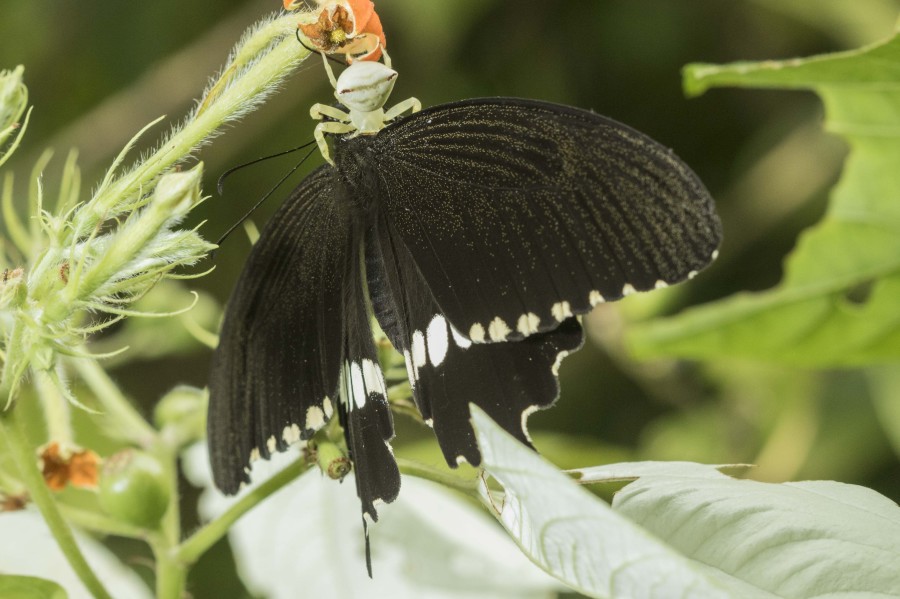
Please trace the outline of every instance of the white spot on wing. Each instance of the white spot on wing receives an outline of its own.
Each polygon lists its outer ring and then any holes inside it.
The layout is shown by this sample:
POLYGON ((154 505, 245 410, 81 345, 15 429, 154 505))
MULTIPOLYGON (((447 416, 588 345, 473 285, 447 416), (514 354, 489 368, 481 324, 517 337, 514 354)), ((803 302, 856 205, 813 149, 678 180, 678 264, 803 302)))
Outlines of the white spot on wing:
POLYGON ((425 338, 422 332, 417 330, 413 332, 411 346, 413 362, 416 373, 417 374, 419 368, 425 365, 427 361, 425 338))
POLYGON ((715 249, 711 255, 711 260, 713 260, 713 261, 717 259, 719 255, 719 250, 717 249, 716 251, 715 249))
POLYGON ((498 316, 491 321, 488 331, 490 338, 494 341, 505 341, 511 330, 505 321, 498 316))
POLYGON ((298 442, 300 439, 301 431, 298 425, 292 424, 283 428, 282 437, 283 441, 289 445, 298 442))
POLYGON ((474 342, 483 342, 485 338, 485 331, 483 327, 479 322, 471 326, 469 334, 469 338, 474 342))
POLYGON ((633 294, 636 293, 636 289, 630 283, 626 283, 623 287, 622 291, 622 295, 624 296, 628 296, 633 294))
POLYGON ((601 303, 605 303, 605 299, 601 293, 596 290, 592 290, 589 295, 589 301, 591 306, 593 307, 601 303))
POLYGON ((690 271, 687 276, 688 279, 692 279, 697 276, 698 272, 699 271, 694 270, 692 271, 690 271))
POLYGON ((455 459, 457 465, 460 465, 468 463, 467 459, 462 455, 458 455, 455 459))
POLYGON ((326 396, 323 400, 322 404, 322 408, 326 419, 330 419, 333 414, 333 406, 330 398, 326 396))
POLYGON ((447 322, 442 315, 438 314, 432 319, 427 328, 426 332, 428 352, 432 365, 437 366, 441 364, 445 358, 448 350, 449 343, 447 322))
POLYGON ((530 312, 520 316, 517 323, 517 329, 522 335, 527 336, 537 332, 540 324, 540 318, 535 314, 530 312))
POLYGON ((385 382, 379 365, 369 359, 364 359, 362 365, 362 369, 365 385, 365 391, 367 395, 371 392, 376 392, 381 394, 386 397, 387 394, 385 382))
POLYGON ((472 342, 471 340, 465 337, 450 324, 450 327, 453 339, 456 345, 462 349, 467 349, 471 346, 472 342))
POLYGON ((564 358, 569 355, 570 351, 562 351, 558 353, 554 363, 551 368, 552 374, 557 377, 559 373, 559 369, 564 358))
POLYGON ((573 316, 571 309, 570 303, 566 301, 554 303, 551 308, 551 312, 553 316, 557 321, 561 322, 567 318, 573 316))
POLYGON ((433 419, 431 418, 429 418, 424 420, 424 423, 431 428, 433 428, 433 419))
POLYGON ((323 410, 317 406, 312 406, 307 410, 305 424, 305 428, 308 429, 319 430, 325 423, 325 415, 323 410))
POLYGON ((366 404, 367 395, 362 370, 359 363, 353 361, 350 365, 350 393, 352 397, 352 405, 357 409, 361 408, 366 404))
POLYGON ((655 289, 662 289, 668 287, 668 283, 662 280, 658 280, 655 284, 655 289))
POLYGON ((266 446, 269 453, 274 453, 277 449, 277 438, 273 435, 267 439, 266 446))
POLYGON ((249 461, 252 463, 261 459, 261 455, 259 449, 257 448, 253 448, 250 453, 249 461))

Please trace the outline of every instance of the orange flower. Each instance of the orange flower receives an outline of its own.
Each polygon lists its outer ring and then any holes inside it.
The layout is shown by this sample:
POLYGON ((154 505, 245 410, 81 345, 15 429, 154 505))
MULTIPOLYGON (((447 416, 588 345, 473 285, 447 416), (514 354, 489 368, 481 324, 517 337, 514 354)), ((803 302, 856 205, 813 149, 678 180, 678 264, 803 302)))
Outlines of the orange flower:
POLYGON ((68 484, 78 487, 91 488, 96 488, 98 481, 98 472, 99 456, 91 450, 72 450, 71 448, 61 449, 58 442, 50 442, 42 451, 40 455, 42 474, 49 488, 55 491, 60 491, 68 484))
MULTIPOLYGON (((299 28, 316 48, 325 53, 345 53, 349 62, 355 59, 376 61, 382 56, 382 48, 387 44, 382 25, 371 0, 331 0, 327 2, 320 2, 322 9, 316 22, 311 24, 300 24, 299 28)), ((284 0, 286 8, 292 0, 284 0)))

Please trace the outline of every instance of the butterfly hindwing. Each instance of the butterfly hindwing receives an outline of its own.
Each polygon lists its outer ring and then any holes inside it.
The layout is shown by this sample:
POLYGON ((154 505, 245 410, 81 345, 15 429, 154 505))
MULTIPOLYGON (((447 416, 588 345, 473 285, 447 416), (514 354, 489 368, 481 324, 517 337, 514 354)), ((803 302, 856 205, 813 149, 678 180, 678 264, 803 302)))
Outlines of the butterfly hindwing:
POLYGON ((342 361, 345 318, 343 307, 344 284, 351 265, 349 214, 342 203, 335 201, 334 177, 330 168, 319 168, 296 189, 269 222, 250 255, 228 305, 210 375, 210 402, 208 430, 212 467, 216 485, 226 493, 236 493, 241 483, 249 482, 248 467, 252 458, 265 457, 297 440, 306 439, 327 422, 334 410, 342 361))
POLYGON ((340 415, 353 465, 358 495, 361 501, 363 513, 377 522, 376 503, 391 502, 397 497, 400 487, 400 473, 388 442, 393 436, 393 426, 384 377, 380 367, 371 329, 368 304, 364 291, 364 272, 356 261, 350 278, 359 283, 348 287, 344 300, 344 310, 347 320, 344 343, 345 351, 340 380, 340 415))
POLYGON ((523 442, 529 443, 525 420, 532 411, 550 406, 559 395, 557 376, 559 364, 564 356, 582 346, 582 329, 575 318, 566 319, 556 330, 533 335, 519 342, 488 344, 475 344, 459 333, 445 316, 400 237, 386 219, 382 217, 377 235, 371 234, 367 243, 368 283, 376 314, 383 329, 396 348, 403 353, 416 402, 423 417, 433 428, 448 464, 455 465, 463 460, 473 464, 480 464, 480 455, 470 421, 469 403, 477 404, 505 429, 523 442))
POLYGON ((571 316, 588 312, 597 303, 618 299, 629 293, 672 284, 692 276, 711 261, 722 234, 712 200, 695 174, 671 152, 646 136, 609 119, 583 110, 528 100, 488 99, 466 101, 429 108, 392 124, 372 138, 343 141, 342 152, 378 173, 381 206, 398 232, 446 317, 467 337, 477 342, 514 340, 554 329, 571 316))

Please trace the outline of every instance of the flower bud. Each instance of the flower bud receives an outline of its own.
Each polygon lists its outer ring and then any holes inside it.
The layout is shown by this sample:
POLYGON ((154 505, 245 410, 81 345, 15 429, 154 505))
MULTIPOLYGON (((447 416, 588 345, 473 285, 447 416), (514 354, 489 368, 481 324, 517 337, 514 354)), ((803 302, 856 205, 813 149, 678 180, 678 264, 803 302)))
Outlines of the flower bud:
POLYGON ((187 171, 169 173, 162 176, 156 186, 153 203, 160 207, 167 208, 171 216, 179 216, 187 212, 197 204, 201 198, 200 186, 203 172, 203 164, 199 162, 196 166, 187 171))
POLYGON ((0 147, 15 132, 19 125, 18 123, 27 106, 27 89, 22 81, 23 67, 20 65, 11 71, 5 70, 0 71, 0 147))
POLYGON ((153 529, 157 528, 168 507, 171 491, 164 467, 155 457, 147 453, 129 449, 116 454, 105 460, 100 479, 99 494, 100 504, 107 513, 125 522, 142 528, 153 529))
POLYGON ((162 430, 172 430, 176 432, 175 438, 178 445, 183 446, 200 439, 205 436, 206 416, 208 398, 205 390, 183 385, 176 387, 167 393, 157 404, 154 410, 154 423, 162 430))

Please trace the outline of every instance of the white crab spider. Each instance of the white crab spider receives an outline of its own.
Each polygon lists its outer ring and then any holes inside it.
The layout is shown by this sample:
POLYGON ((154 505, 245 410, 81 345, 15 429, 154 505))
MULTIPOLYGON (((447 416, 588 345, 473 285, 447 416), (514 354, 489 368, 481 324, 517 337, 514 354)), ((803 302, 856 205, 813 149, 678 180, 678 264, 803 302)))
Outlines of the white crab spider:
POLYGON ((347 110, 319 103, 314 104, 309 111, 312 119, 321 120, 325 117, 335 120, 320 123, 315 127, 314 137, 323 156, 328 163, 334 164, 325 138, 326 134, 372 135, 378 133, 388 123, 407 111, 414 113, 421 110, 421 104, 417 98, 409 98, 386 111, 383 108, 391 93, 398 73, 390 67, 390 58, 383 52, 385 63, 365 61, 356 61, 346 68, 337 79, 323 54, 323 60, 330 81, 335 90, 335 97, 347 110))

